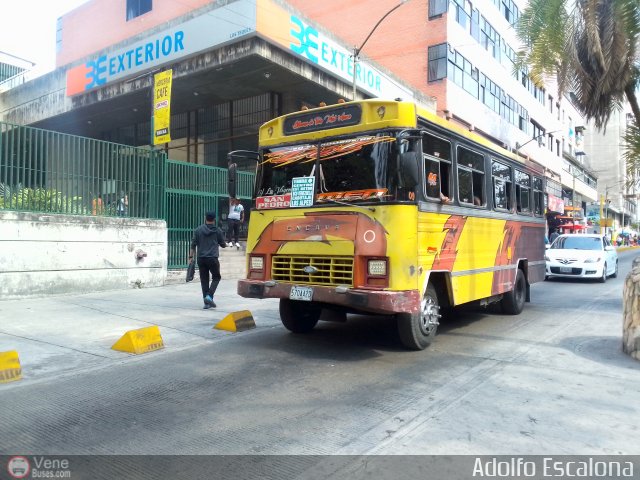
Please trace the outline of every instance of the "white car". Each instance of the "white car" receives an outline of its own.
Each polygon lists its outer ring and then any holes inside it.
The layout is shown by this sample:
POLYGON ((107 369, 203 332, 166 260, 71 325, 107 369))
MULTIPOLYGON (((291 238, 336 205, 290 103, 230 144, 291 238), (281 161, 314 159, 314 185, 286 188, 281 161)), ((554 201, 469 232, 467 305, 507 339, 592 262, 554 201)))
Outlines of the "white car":
POLYGON ((545 279, 553 277, 582 278, 590 278, 597 279, 602 283, 606 282, 607 277, 617 277, 618 271, 618 258, 617 253, 607 237, 596 234, 565 234, 557 237, 546 251, 545 257, 546 265, 546 274, 545 279))

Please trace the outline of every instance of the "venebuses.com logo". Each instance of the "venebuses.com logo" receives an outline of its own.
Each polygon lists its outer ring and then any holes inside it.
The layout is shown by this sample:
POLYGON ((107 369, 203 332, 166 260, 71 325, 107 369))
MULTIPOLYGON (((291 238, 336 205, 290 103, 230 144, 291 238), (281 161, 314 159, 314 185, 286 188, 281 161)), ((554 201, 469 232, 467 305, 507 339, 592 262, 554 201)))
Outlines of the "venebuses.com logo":
POLYGON ((42 456, 34 456, 30 460, 23 456, 14 456, 9 458, 7 465, 7 470, 11 478, 19 479, 30 478, 71 478, 70 463, 68 459, 61 459, 57 458, 53 459, 42 456))

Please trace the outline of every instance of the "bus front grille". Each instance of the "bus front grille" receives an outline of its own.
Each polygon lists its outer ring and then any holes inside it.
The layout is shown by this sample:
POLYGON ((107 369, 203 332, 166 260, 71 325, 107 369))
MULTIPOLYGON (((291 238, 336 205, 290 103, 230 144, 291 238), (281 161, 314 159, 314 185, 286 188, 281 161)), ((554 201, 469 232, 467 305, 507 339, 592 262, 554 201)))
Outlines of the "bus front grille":
POLYGON ((332 286, 336 285, 353 285, 353 257, 325 257, 305 256, 275 255, 272 260, 272 276, 273 280, 303 284, 328 285, 332 286), (305 267, 314 267, 310 270, 316 269, 313 273, 307 273, 304 271, 305 267))

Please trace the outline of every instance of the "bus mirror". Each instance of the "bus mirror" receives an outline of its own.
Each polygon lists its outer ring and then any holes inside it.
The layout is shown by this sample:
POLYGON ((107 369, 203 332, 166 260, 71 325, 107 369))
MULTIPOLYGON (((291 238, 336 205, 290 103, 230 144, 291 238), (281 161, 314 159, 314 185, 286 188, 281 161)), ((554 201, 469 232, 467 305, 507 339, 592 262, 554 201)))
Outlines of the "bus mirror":
POLYGON ((420 170, 419 166, 420 162, 420 156, 415 152, 411 151, 400 154, 399 176, 402 188, 413 189, 419 182, 420 174, 420 170))
POLYGON ((242 162, 241 165, 241 170, 244 170, 248 166, 256 166, 259 160, 259 154, 258 152, 243 150, 230 151, 227 155, 228 167, 228 194, 233 197, 237 196, 237 179, 238 161, 242 162))
POLYGON ((237 164, 230 162, 228 166, 228 195, 231 197, 236 197, 236 190, 237 168, 237 164))

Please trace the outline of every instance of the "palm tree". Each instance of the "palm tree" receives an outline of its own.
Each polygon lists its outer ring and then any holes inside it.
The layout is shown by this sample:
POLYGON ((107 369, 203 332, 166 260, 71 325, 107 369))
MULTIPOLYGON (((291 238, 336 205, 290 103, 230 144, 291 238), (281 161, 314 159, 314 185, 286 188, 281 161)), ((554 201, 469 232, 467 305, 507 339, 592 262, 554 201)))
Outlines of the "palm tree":
POLYGON ((640 172, 640 107, 638 103, 637 90, 640 85, 640 60, 639 56, 640 28, 640 0, 530 0, 516 27, 518 36, 525 48, 518 53, 519 61, 517 67, 528 66, 530 75, 534 82, 542 85, 544 76, 556 76, 561 94, 568 91, 574 93, 577 107, 587 120, 593 120, 596 127, 605 129, 613 111, 622 107, 625 100, 630 104, 636 123, 627 132, 625 157, 632 172, 640 172))

